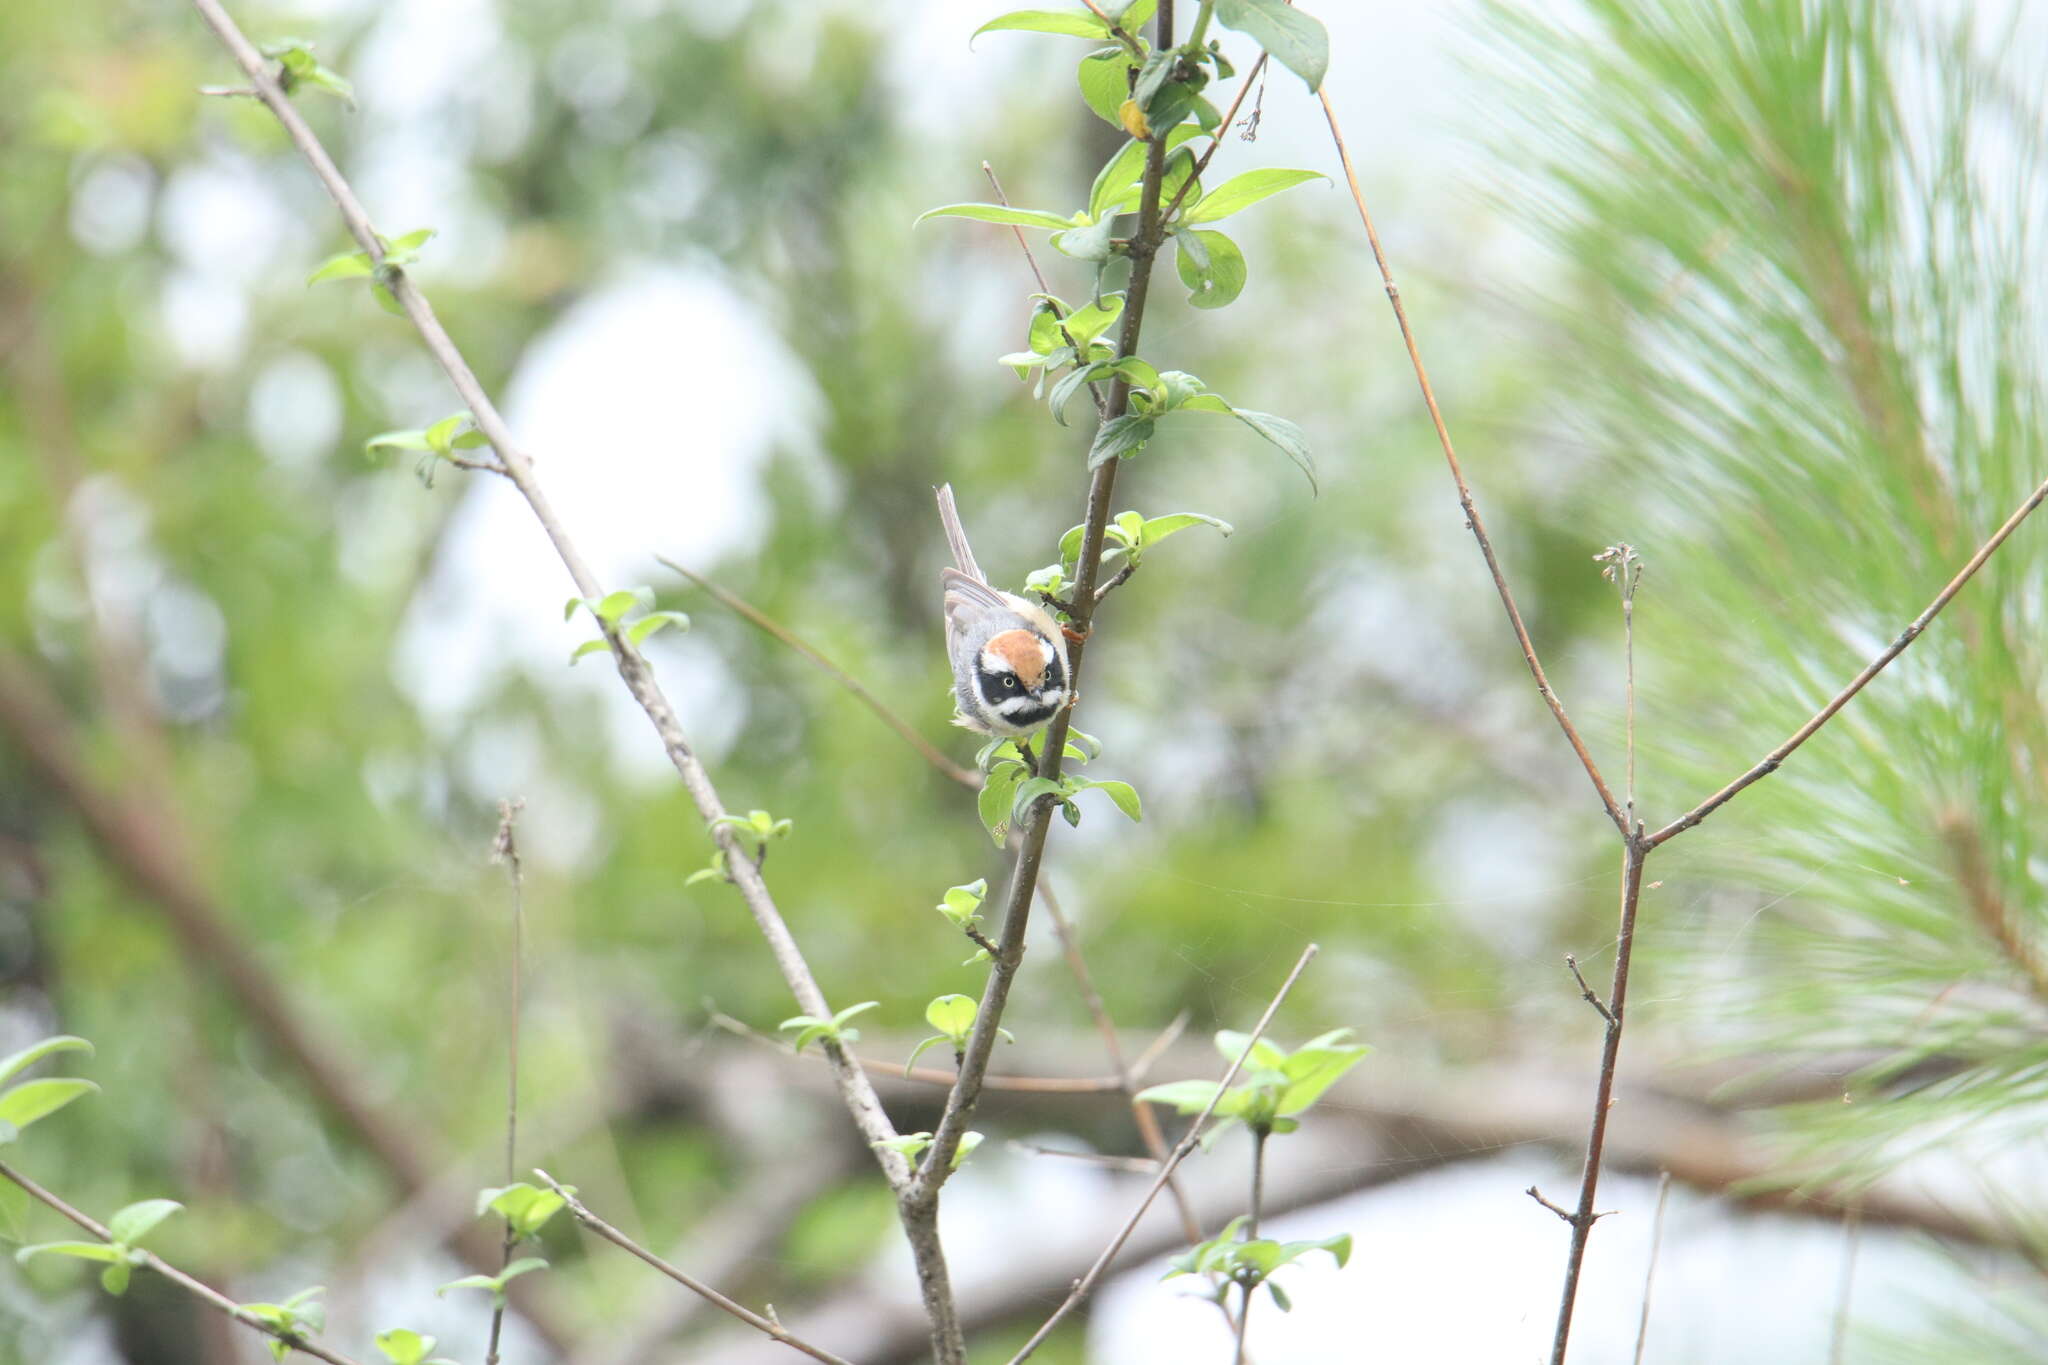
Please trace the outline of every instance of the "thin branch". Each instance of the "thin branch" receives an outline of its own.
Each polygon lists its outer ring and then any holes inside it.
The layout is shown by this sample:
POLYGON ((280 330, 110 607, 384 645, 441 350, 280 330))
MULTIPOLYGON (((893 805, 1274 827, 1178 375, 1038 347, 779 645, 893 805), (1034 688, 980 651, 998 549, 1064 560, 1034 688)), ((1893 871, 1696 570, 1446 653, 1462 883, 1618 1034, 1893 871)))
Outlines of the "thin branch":
POLYGON ((1605 1003, 1600 999, 1587 982, 1581 970, 1575 955, 1567 952, 1564 956, 1564 962, 1580 989, 1583 999, 1611 1024, 1615 1016, 1605 1003))
POLYGON ((1648 837, 1647 846, 1651 849, 1695 826, 1750 785, 1775 772, 1785 759, 1838 713, 1865 686, 1917 639, 1937 616, 2030 514, 2048 499, 2048 479, 2030 493, 1913 621, 1833 698, 1794 733, 1751 768, 1686 813, 1648 837))
POLYGON ((1202 1130, 1304 970, 1319 952, 1319 944, 1308 944, 1249 1035, 1242 1051, 1226 1070, 1214 1094, 1170 1154, 1139 1203, 1102 1252, 1055 1311, 1007 1363, 1017 1365, 1031 1356, 1063 1319, 1087 1297, 1119 1253, 1174 1172, 1199 1141, 1202 1130))
POLYGON ((1478 544, 1537 689, 1571 745, 1599 797, 1608 817, 1625 836, 1629 831, 1628 822, 1587 747, 1548 680, 1464 476, 1389 265, 1368 210, 1327 90, 1322 90, 1319 96, 1348 184, 1443 453, 1455 483, 1467 525, 1478 544))
POLYGON ((930 743, 924 736, 820 650, 748 602, 718 584, 663 556, 656 555, 655 560, 712 596, 716 601, 813 663, 823 673, 870 709, 881 721, 913 747, 931 765, 949 779, 976 790, 982 785, 978 774, 959 765, 930 743))
POLYGON ((1270 57, 1263 51, 1240 85, 1232 102, 1219 122, 1208 146, 1197 160, 1191 173, 1176 191, 1166 207, 1163 217, 1170 219, 1192 187, 1196 185, 1222 144, 1224 132, 1228 130, 1248 93, 1264 72, 1270 57))
POLYGON ((1566 1219, 1572 1228, 1564 1283, 1560 1294, 1559 1313, 1552 1345, 1551 1365, 1564 1365, 1571 1323, 1588 1237, 1599 1216, 1593 1211, 1612 1105, 1623 1029, 1636 918, 1648 845, 1639 835, 1625 839, 1618 938, 1614 971, 1606 1011, 1608 1018, 1577 1206, 1566 1219))
POLYGON ((601 1238, 626 1251, 710 1303, 782 1344, 829 1365, 851 1365, 845 1359, 799 1338, 775 1320, 756 1313, 686 1273, 645 1248, 588 1209, 577 1197, 544 1170, 536 1169, 533 1174, 565 1200, 565 1206, 577 1222, 601 1238))
POLYGON ((1652 1296, 1664 1230, 1665 1217, 1672 1177, 1669 1170, 1660 1171, 1658 1197, 1652 1228, 1652 1240, 1646 1268, 1637 1335, 1633 1358, 1634 1365, 1643 1365, 1651 1310, 1652 1296))
MULTIPOLYGON (((199 1300, 245 1326, 306 1355, 337 1365, 358 1365, 351 1358, 278 1329, 246 1314, 240 1305, 199 1280, 174 1267, 151 1251, 136 1249, 143 1264, 199 1300)), ((104 1243, 115 1242, 109 1229, 36 1182, 0 1162, 0 1176, 104 1243)))
MULTIPOLYGON (((1000 942, 956 1084, 904 1202, 920 1218, 935 1223, 937 1193, 952 1172, 952 1163, 981 1089, 1009 991, 1023 957, 1026 930, 1043 857, 1053 804, 1050 794, 1033 802, 1019 823, 1021 841, 1007 898, 1000 942)), ((1073 633, 1068 662, 1069 687, 1077 694, 1095 607, 1095 592, 1113 493, 1121 461, 1112 459, 1097 466, 1091 477, 1072 601, 1073 633)), ((1164 223, 1160 210, 1165 154, 1163 138, 1148 147, 1140 199, 1139 224, 1127 247, 1132 264, 1118 343, 1119 356, 1136 354, 1164 223)), ((1072 705, 1058 711, 1045 732, 1040 775, 1059 779, 1072 716, 1072 705)), ((1174 28, 1174 0, 1160 0, 1156 13, 1155 46, 1162 50, 1171 45, 1174 28)), ((1110 420, 1129 411, 1129 378, 1120 375, 1111 383, 1106 412, 1110 420)))
MULTIPOLYGON (((520 1027, 522 1011, 523 942, 523 875, 514 826, 522 801, 500 800, 500 822, 492 847, 492 859, 506 865, 510 894, 511 924, 511 952, 509 973, 507 1095, 505 1149, 505 1181, 510 1186, 516 1179, 520 1027)), ((485 1365, 498 1365, 500 1340, 505 1307, 502 1297, 494 1296, 485 1365)), ((509 1214, 505 1220, 500 1273, 510 1264, 518 1236, 509 1214)))
MULTIPOLYGON (((302 115, 273 79, 269 66, 217 0, 193 0, 196 9, 243 71, 334 202, 351 235, 375 263, 385 283, 468 408, 552 544, 580 595, 593 601, 603 597, 601 584, 569 537, 534 476, 532 464, 426 299, 405 271, 384 263, 384 245, 354 192, 302 115)), ((726 854, 731 879, 768 944, 787 985, 804 1012, 827 1018, 833 1012, 749 855, 723 820, 725 807, 644 658, 612 621, 599 621, 622 680, 647 715, 717 846, 726 854)), ((824 1042, 844 1104, 870 1144, 893 1140, 895 1133, 867 1078, 831 1040, 824 1042)), ((910 1174, 901 1156, 878 1145, 875 1155, 892 1187, 902 1189, 910 1174)))

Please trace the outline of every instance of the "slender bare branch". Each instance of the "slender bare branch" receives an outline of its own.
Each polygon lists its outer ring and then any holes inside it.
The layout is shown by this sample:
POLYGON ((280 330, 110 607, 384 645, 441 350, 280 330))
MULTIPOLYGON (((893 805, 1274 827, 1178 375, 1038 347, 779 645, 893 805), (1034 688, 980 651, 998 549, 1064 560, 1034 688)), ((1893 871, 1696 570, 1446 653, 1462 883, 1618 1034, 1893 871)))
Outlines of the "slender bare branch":
POLYGON ((1910 624, 1833 698, 1783 742, 1745 772, 1681 816, 1648 837, 1647 844, 1652 848, 1695 826, 1750 785, 1775 772, 1785 759, 1838 713, 1859 692, 1917 639, 1937 616, 2032 512, 2048 499, 2048 479, 2044 481, 2027 496, 1910 624))
MULTIPOLYGON (((1057 323, 1060 336, 1074 353, 1079 363, 1085 365, 1088 361, 1074 337, 1065 325, 1065 316, 1059 304, 1053 301, 1050 288, 1020 227, 1012 223, 1011 230, 1050 313, 1057 323)), ((1006 207, 1011 205, 991 164, 985 159, 981 165, 997 201, 1006 207)), ((1088 388, 1099 421, 1107 419, 1107 400, 1104 388, 1098 383, 1089 383, 1088 388)))
POLYGON ((1552 1345, 1551 1365, 1563 1365, 1587 1242, 1598 1215, 1593 1211, 1613 1100, 1624 1023, 1636 918, 1648 846, 1638 834, 1625 839, 1616 959, 1606 1010, 1607 1022, 1577 1205, 1566 1218, 1571 1230, 1564 1284, 1560 1294, 1559 1314, 1552 1345))
MULTIPOLYGON (((279 89, 269 65, 216 0, 192 0, 197 10, 244 72, 334 202, 352 236, 375 263, 383 280, 464 402, 549 539, 580 595, 595 601, 603 595, 602 586, 567 533, 534 476, 532 463, 421 292, 404 271, 384 263, 384 245, 354 192, 292 101, 279 89)), ((651 722, 715 843, 726 854, 731 876, 793 995, 805 1013, 828 1018, 833 1012, 751 858, 722 819, 727 810, 645 660, 612 621, 600 621, 621 678, 651 722)), ((889 1141, 896 1135, 865 1076, 830 1039, 824 1043, 847 1110, 870 1143, 889 1141)), ((876 1156, 892 1186, 902 1187, 910 1173, 900 1155, 878 1146, 876 1156)))
POLYGON ((1018 1365, 1032 1355, 1062 1320, 1087 1297, 1119 1253, 1177 1167, 1198 1143, 1202 1130, 1304 970, 1319 952, 1319 944, 1308 944, 1249 1035, 1242 1051, 1226 1070, 1207 1106, 1197 1115, 1158 1172, 1142 1199, 1109 1243, 1055 1311, 1009 1361, 1008 1365, 1018 1365))
POLYGON ((817 668, 871 710, 886 725, 908 743, 938 771, 951 780, 978 790, 981 782, 978 774, 954 762, 857 680, 817 648, 750 603, 720 585, 667 558, 657 555, 656 561, 685 578, 744 619, 813 663, 817 668))
POLYGON ((845 1359, 799 1338, 775 1319, 756 1313, 662 1259, 592 1212, 577 1197, 545 1171, 536 1168, 533 1174, 564 1199, 565 1206, 578 1223, 601 1238, 626 1251, 713 1305, 784 1345, 829 1365, 851 1365, 845 1359))
MULTIPOLYGON (((142 1263, 195 1298, 245 1326, 305 1355, 336 1365, 358 1365, 350 1357, 282 1331, 249 1315, 236 1302, 146 1250, 136 1249, 142 1263)), ((30 1178, 0 1162, 0 1176, 104 1243, 115 1241, 109 1229, 30 1178)))
POLYGON ((1577 756, 1616 829, 1628 834, 1628 822, 1586 745, 1549 682, 1466 481, 1422 359, 1398 289, 1366 203, 1326 88, 1318 93, 1355 206, 1360 217, 1441 448, 1453 478, 1466 521, 1480 549, 1536 687, 1577 756))
POLYGON ((1843 1262, 1837 1288, 1837 1298, 1832 1328, 1829 1365, 1844 1365, 1852 1318, 1851 1313, 1853 1294, 1861 1236, 1861 1206, 1852 1204, 1843 1219, 1845 1244, 1843 1262))

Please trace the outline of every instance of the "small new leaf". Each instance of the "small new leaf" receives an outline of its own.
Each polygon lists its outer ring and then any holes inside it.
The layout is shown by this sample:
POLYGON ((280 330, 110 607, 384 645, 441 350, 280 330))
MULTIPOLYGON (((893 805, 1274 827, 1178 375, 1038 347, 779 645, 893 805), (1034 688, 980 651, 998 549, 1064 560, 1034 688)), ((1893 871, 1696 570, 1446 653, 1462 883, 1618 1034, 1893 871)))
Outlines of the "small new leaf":
POLYGON ((1104 423, 1099 427, 1088 456, 1088 466, 1091 470, 1112 459, 1125 458, 1140 451, 1154 434, 1155 424, 1151 417, 1126 414, 1104 423))
POLYGON ((1314 171, 1276 168, 1264 168, 1239 174, 1212 191, 1185 214, 1190 223, 1215 222, 1240 211, 1264 199, 1311 180, 1327 180, 1326 176, 1314 171))
POLYGON ((1110 37, 1110 27, 1094 14, 1082 12, 1031 10, 1005 14, 984 24, 970 37, 970 41, 992 31, 1031 31, 1106 40, 1110 37))
POLYGON ((109 1218, 107 1227, 113 1241, 129 1247, 139 1245, 142 1239, 167 1217, 183 1209, 183 1204, 167 1199, 152 1199, 131 1204, 119 1210, 109 1218))
POLYGON ((937 207, 926 211, 915 220, 913 227, 933 217, 958 217, 988 223, 1056 230, 1067 229, 1076 225, 1073 219, 1055 213, 984 203, 962 203, 937 207))

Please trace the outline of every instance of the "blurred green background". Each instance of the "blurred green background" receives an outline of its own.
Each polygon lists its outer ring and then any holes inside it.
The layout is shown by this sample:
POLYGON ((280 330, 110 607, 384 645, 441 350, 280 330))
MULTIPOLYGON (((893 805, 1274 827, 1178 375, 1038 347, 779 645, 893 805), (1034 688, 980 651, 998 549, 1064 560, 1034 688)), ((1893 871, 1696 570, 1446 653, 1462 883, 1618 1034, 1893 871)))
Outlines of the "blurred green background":
MULTIPOLYGON (((785 1307, 842 1297, 896 1235, 871 1165, 799 1064, 742 1037, 796 1012, 732 892, 682 883, 710 848, 647 727, 559 609, 571 589, 508 489, 363 456, 375 432, 422 426, 458 408, 408 329, 357 288, 302 283, 345 240, 330 205, 259 107, 195 94, 233 71, 188 10, 96 0, 0 12, 0 1052, 57 1030, 93 1038, 99 1095, 38 1126, 7 1158, 90 1211, 163 1195, 191 1206, 158 1239, 165 1256, 249 1299, 325 1282, 355 1342, 402 1320, 480 1359, 481 1312, 428 1291, 462 1269, 437 1247, 501 1173, 510 898, 490 851, 501 799, 521 798, 527 926, 522 1148, 652 1245, 734 1250, 728 1288, 785 1307)), ((1005 874, 964 793, 802 659, 653 562, 661 553, 723 584, 828 654, 961 763, 975 741, 948 726, 930 485, 952 481, 984 567, 1015 587, 1081 516, 1087 431, 1058 427, 993 357, 1020 347, 1034 285, 1007 230, 911 220, 931 204, 985 198, 984 158, 1017 202, 1068 211, 1120 137, 1072 96, 1073 39, 969 34, 997 5, 340 3, 238 11, 252 37, 301 36, 357 84, 358 109, 308 92, 299 100, 387 233, 439 227, 416 272, 605 574, 695 618, 650 651, 729 804, 795 819, 768 878, 833 1001, 873 1000, 872 1055, 902 1057, 930 996, 980 985, 933 904, 948 885, 1005 874)), ((1617 781, 1624 735, 1620 611, 1592 556, 1627 540, 1648 563, 1636 617, 1640 807, 1655 827, 1780 741, 1909 620, 2042 476, 2040 16, 1855 0, 1586 3, 1331 13, 1334 97, 1466 467, 1557 688, 1617 781)), ((1189 1038, 1250 1023, 1307 941, 1325 948, 1275 1027, 1286 1040, 1349 1025, 1378 1050, 1339 1102, 1361 1136, 1317 1157, 1327 1190, 1530 1142, 1569 1169, 1598 1034, 1559 961, 1570 950, 1602 981, 1614 951, 1612 833, 1531 687, 1462 519, 1348 201, 1336 185, 1300 189, 1244 219, 1251 283, 1237 305, 1205 314, 1163 280, 1143 352, 1307 429, 1321 462, 1319 499, 1277 453, 1223 423, 1155 441, 1119 480, 1118 507, 1215 514, 1237 530, 1180 536, 1111 601, 1090 650, 1079 721, 1147 802, 1135 828, 1103 802, 1054 835, 1049 876, 1133 1050, 1184 1012, 1189 1038), (1497 1109, 1473 1127, 1431 1107, 1474 1079, 1497 1109), (1562 1076, 1538 1103, 1487 1076, 1562 1076), (1409 1130, 1370 1105, 1407 1095, 1409 1130)), ((1716 1196, 1796 1185, 1825 1220, 1914 1162, 1956 1245, 2031 1246, 2048 1046, 2048 976, 2032 946, 2048 881, 2042 541, 2025 527, 1908 656, 1783 770, 1652 862, 1628 1055, 1725 1129, 1748 1163, 1692 1187, 1716 1196), (1767 1070, 1778 1090, 1718 1088, 1767 1070)), ((0 1361, 228 1361, 253 1351, 147 1280, 115 1304, 67 1265, 0 1266, 0 1361)), ((658 1323, 637 1268, 556 1228, 542 1309, 554 1334, 596 1350, 658 1323)), ((1010 1013, 1018 1072, 1104 1073, 1083 1000, 1042 926, 1010 1013)), ((1934 1358, 2038 1359, 2038 1309, 1996 1299, 2002 1261, 1986 1263, 1934 1358)), ((1337 169, 1315 102, 1276 75, 1254 141, 1228 140, 1222 163, 1337 169)), ((985 1128, 1141 1150, 1111 1096, 1089 1106, 991 1108, 985 1128)), ((1058 1298, 1059 1274, 979 1340, 998 1352, 1058 1298)), ((1916 1359, 1913 1330, 1890 1323, 1852 1350, 1916 1359)), ((1551 1297, 1563 1237, 1552 1227, 1525 1296, 1551 1297)), ((1078 266, 1040 248, 1056 293, 1085 292, 1078 266)), ((929 1126, 932 1098, 898 1088, 899 1127, 929 1126)), ((1039 1358, 1089 1359, 1081 1324, 1039 1358)), ((1548 1219, 1503 1185, 1500 1219, 1548 1219)), ((523 1322, 516 1359, 555 1358, 523 1322)))

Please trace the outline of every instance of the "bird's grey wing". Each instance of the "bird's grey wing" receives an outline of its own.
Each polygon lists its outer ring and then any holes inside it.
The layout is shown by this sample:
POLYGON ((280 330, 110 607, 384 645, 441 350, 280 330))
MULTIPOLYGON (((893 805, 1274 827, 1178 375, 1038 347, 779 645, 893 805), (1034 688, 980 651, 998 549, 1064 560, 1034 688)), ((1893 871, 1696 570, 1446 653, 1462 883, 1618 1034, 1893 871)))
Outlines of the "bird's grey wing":
POLYGON ((956 628, 972 620, 998 614, 1004 617, 1014 617, 1018 614, 1009 599, 987 584, 957 569, 941 569, 941 579, 944 590, 944 610, 947 621, 956 628))
POLYGON ((969 579, 985 583, 967 540, 959 518, 950 484, 944 484, 935 489, 938 508, 945 534, 957 569, 969 579))

